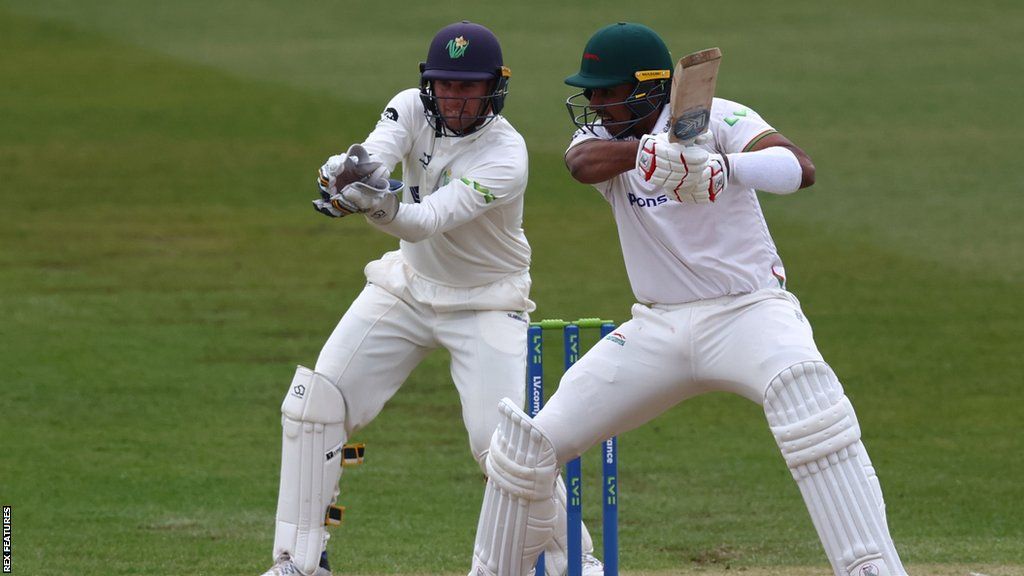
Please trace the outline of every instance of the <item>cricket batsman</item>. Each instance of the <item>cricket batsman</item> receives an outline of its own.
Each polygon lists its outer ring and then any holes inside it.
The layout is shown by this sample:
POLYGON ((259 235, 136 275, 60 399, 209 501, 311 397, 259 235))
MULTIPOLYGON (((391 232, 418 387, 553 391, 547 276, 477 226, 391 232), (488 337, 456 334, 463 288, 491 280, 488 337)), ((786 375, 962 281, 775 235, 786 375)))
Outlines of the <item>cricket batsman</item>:
POLYGON ((688 398, 710 391, 733 392, 762 406, 771 431, 800 491, 836 576, 902 576, 906 573, 889 534, 881 488, 863 443, 855 411, 832 368, 823 360, 797 298, 785 288, 786 273, 754 191, 787 195, 814 183, 815 169, 808 155, 746 105, 715 97, 710 110, 710 129, 688 146, 669 140, 673 61, 662 39, 650 27, 620 22, 598 30, 585 46, 579 71, 565 82, 582 90, 566 102, 577 129, 564 158, 575 180, 592 185, 612 207, 635 303, 631 319, 597 344, 564 375, 555 394, 533 420, 520 410, 518 397, 500 402, 501 417, 486 461, 489 477, 477 533, 471 576, 525 576, 556 529, 550 520, 559 512, 552 496, 559 467, 602 440, 640 426, 688 398))
MULTIPOLYGON (((339 519, 335 505, 347 440, 374 419, 415 368, 433 349, 446 348, 451 354, 451 376, 462 404, 462 415, 473 457, 483 468, 497 420, 499 399, 508 398, 522 406, 525 399, 526 334, 533 303, 529 298, 531 250, 521 226, 528 170, 525 141, 501 114, 507 94, 510 74, 496 36, 484 26, 464 21, 442 28, 431 41, 425 63, 420 64, 420 86, 394 95, 367 139, 328 159, 319 171, 316 209, 328 217, 347 218, 360 213, 371 227, 400 239, 399 248, 366 265, 367 284, 342 317, 322 349, 313 370, 299 365, 282 404, 282 457, 272 566, 263 576, 330 576, 325 524, 339 519), (402 182, 388 178, 401 163, 402 182)), ((547 542, 549 574, 561 576, 567 567, 564 537, 547 542)), ((591 575, 603 573, 590 545, 584 548, 591 575)), ((552 488, 564 511, 565 485, 552 479, 552 488)), ((557 520, 564 534, 564 512, 557 520)))

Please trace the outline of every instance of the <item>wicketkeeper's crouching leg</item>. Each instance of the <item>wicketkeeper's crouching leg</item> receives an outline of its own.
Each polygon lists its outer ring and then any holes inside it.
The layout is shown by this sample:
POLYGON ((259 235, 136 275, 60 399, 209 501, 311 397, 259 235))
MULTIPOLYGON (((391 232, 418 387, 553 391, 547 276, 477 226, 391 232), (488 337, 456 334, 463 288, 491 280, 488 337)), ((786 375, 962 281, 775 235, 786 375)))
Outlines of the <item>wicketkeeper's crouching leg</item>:
POLYGON ((881 491, 862 442, 856 415, 835 374, 826 363, 815 361, 792 365, 773 379, 766 392, 764 407, 772 431, 804 499, 836 576, 902 576, 906 574, 888 531, 881 491))
POLYGON ((558 470, 554 448, 544 432, 507 397, 499 405, 499 422, 492 439, 486 464, 488 479, 476 536, 471 576, 526 576, 533 568, 538 557, 553 536, 557 513, 554 491, 558 470))
POLYGON ((276 519, 274 550, 275 566, 268 574, 293 574, 285 570, 288 561, 305 575, 330 574, 319 565, 328 537, 325 525, 329 509, 338 495, 338 484, 342 471, 343 450, 347 435, 344 425, 345 404, 339 389, 323 375, 299 365, 282 406, 283 440, 279 498, 276 519))

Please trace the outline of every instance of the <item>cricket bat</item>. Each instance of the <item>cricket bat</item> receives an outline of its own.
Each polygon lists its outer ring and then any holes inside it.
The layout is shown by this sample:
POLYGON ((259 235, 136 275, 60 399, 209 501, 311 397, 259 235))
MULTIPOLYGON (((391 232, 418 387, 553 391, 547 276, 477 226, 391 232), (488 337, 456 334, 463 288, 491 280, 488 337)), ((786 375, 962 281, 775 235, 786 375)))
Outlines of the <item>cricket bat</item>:
POLYGON ((721 50, 716 47, 699 51, 685 56, 679 60, 675 68, 670 100, 671 128, 669 132, 669 141, 690 145, 696 137, 709 129, 710 114, 721 56, 721 50))

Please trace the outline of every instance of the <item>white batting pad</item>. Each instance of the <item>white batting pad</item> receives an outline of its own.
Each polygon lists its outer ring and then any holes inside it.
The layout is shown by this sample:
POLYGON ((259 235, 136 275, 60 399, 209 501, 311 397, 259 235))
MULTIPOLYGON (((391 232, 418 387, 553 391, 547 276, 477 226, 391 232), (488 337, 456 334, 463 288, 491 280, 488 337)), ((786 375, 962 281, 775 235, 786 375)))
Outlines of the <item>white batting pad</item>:
POLYGON ((282 421, 283 433, 281 475, 274 549, 275 558, 286 552, 290 554, 292 562, 305 574, 312 574, 317 568, 326 539, 325 518, 327 509, 337 495, 341 472, 342 450, 347 435, 344 428, 345 406, 340 391, 326 377, 299 365, 282 406, 282 421))
POLYGON ((506 397, 499 404, 499 423, 493 435, 486 463, 488 479, 475 541, 472 576, 525 576, 530 573, 538 557, 550 540, 556 523, 557 507, 553 492, 558 471, 554 449, 547 437, 518 406, 506 397))
POLYGON ((854 411, 833 371, 824 362, 805 362, 793 366, 779 374, 770 384, 766 394, 764 407, 771 429, 802 494, 820 538, 837 576, 902 576, 906 574, 891 540, 879 500, 881 490, 876 491, 865 465, 870 466, 860 440, 860 431, 854 411))

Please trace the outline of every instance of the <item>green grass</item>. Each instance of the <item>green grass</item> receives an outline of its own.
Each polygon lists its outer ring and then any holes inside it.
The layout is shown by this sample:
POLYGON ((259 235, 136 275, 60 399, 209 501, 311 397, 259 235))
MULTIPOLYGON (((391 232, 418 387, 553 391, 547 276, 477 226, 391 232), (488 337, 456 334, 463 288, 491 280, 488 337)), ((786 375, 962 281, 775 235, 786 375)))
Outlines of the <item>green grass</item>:
MULTIPOLYGON (((720 94, 751 105, 812 154, 820 171, 817 186, 794 196, 762 198, 769 222, 822 350, 852 396, 886 494, 893 533, 906 563, 1004 564, 1024 571, 1023 359, 1024 215, 1015 139, 1023 128, 1014 101, 1024 49, 1014 33, 1023 9, 1014 2, 861 4, 856 8, 805 2, 776 7, 741 2, 690 15, 677 3, 565 5, 418 4, 387 9, 359 1, 331 6, 242 2, 154 4, 7 0, 0 7, 0 501, 14 506, 14 574, 256 574, 269 560, 279 455, 278 405, 295 363, 312 364, 322 343, 363 282, 362 265, 397 243, 355 220, 331 221, 311 211, 312 174, 324 157, 363 137, 391 93, 415 83, 415 69, 435 28, 467 16, 498 31, 514 74, 508 115, 527 137, 532 162, 526 228, 533 247, 537 316, 626 318, 631 300, 609 211, 596 194, 570 181, 560 160, 571 129, 560 103, 583 42, 594 28, 619 18, 650 22, 677 54, 716 43, 725 51, 720 94)), ((621 439, 622 565, 633 570, 683 569, 711 563, 741 568, 795 564, 827 566, 806 514, 757 407, 733 396, 712 395, 691 401, 621 439)), ((368 465, 345 474, 341 498, 350 510, 330 549, 338 573, 460 572, 468 565, 482 482, 470 458, 443 353, 423 364, 379 418, 357 438, 368 443, 368 465)))

